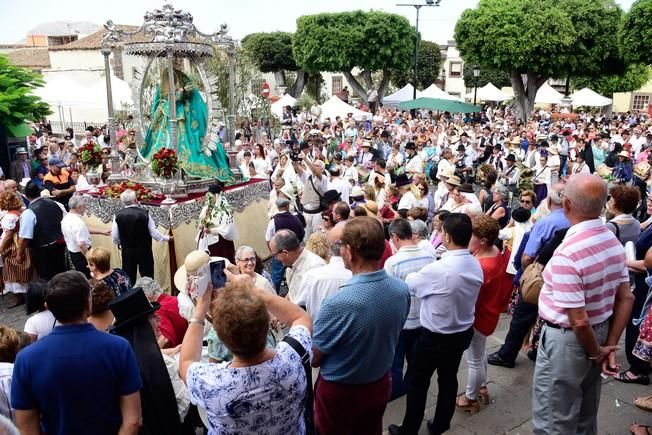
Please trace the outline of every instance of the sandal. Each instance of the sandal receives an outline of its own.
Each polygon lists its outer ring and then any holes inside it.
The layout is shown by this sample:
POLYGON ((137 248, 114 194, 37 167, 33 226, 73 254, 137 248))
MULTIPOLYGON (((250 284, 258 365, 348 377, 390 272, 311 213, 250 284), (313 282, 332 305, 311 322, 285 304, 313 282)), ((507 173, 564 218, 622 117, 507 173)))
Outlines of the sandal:
POLYGON ((645 385, 649 385, 650 381, 649 377, 646 375, 634 375, 629 371, 630 370, 618 373, 614 378, 618 381, 625 383, 634 384, 645 385))
POLYGON ((487 387, 485 386, 484 386, 480 388, 479 395, 479 399, 484 405, 488 405, 490 402, 490 398, 487 387))
POLYGON ((636 435, 652 435, 652 426, 642 425, 635 423, 633 423, 629 428, 631 434, 636 435))
POLYGON ((479 412, 480 408, 480 400, 470 400, 464 393, 457 396, 456 401, 456 407, 458 410, 472 414, 479 412))
POLYGON ((652 412, 652 396, 645 396, 643 397, 639 397, 634 400, 634 405, 640 409, 652 412))

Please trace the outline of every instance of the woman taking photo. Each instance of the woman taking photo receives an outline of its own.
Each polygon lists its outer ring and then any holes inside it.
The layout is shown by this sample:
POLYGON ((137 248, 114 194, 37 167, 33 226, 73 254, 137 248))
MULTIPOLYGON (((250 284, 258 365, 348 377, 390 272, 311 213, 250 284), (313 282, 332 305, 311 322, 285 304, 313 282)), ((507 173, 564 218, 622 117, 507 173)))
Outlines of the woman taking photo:
POLYGON ((297 341, 306 350, 311 354, 312 342, 311 337, 312 323, 308 314, 290 301, 255 287, 250 276, 235 276, 213 297, 213 292, 208 288, 198 300, 181 348, 179 372, 189 391, 192 402, 207 411, 209 433, 243 433, 304 434, 306 429, 303 417, 307 388, 307 380, 300 356, 285 342, 281 342, 273 349, 266 346, 271 314, 284 324, 291 326, 288 335, 297 341), (213 364, 200 362, 205 318, 211 309, 213 325, 220 339, 233 355, 232 361, 213 364))

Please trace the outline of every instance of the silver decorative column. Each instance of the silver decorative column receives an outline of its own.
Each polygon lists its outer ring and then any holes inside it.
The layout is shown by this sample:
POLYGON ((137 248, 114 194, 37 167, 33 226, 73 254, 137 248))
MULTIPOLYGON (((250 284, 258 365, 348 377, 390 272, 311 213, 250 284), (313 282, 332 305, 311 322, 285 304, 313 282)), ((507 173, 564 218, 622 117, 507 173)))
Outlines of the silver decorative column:
POLYGON ((229 70, 229 103, 228 126, 228 136, 231 148, 233 149, 235 141, 235 124, 236 120, 235 103, 236 68, 235 52, 234 47, 230 49, 227 49, 227 53, 229 70))
POLYGON ((167 49, 168 71, 168 95, 170 111, 170 126, 171 142, 170 147, 177 152, 178 140, 178 121, 176 113, 176 89, 174 79, 174 55, 173 48, 170 44, 167 49))
POLYGON ((110 159, 111 161, 111 178, 118 178, 120 175, 120 160, 117 148, 116 133, 112 95, 111 72, 109 57, 112 51, 110 47, 104 47, 100 50, 104 57, 105 76, 107 95, 107 106, 108 112, 107 131, 110 137, 111 153, 110 159))

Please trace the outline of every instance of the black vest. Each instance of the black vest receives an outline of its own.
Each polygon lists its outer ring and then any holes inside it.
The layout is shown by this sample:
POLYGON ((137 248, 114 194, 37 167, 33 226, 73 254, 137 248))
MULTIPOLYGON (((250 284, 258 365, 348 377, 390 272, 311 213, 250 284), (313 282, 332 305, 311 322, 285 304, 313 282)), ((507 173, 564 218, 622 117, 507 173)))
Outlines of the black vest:
POLYGON ((137 206, 135 207, 126 207, 122 209, 116 214, 115 219, 118 229, 121 247, 124 249, 151 249, 152 239, 148 229, 149 215, 147 210, 137 206))
POLYGON ((295 216, 289 212, 277 213, 273 218, 276 232, 280 230, 287 229, 293 231, 299 240, 303 240, 305 233, 303 226, 300 220, 295 216))
POLYGON ((35 201, 31 202, 28 208, 36 215, 36 224, 34 228, 33 236, 31 244, 32 247, 42 247, 50 245, 58 241, 63 240, 63 235, 61 229, 61 222, 63 218, 63 212, 57 203, 50 199, 46 198, 42 198, 35 201))

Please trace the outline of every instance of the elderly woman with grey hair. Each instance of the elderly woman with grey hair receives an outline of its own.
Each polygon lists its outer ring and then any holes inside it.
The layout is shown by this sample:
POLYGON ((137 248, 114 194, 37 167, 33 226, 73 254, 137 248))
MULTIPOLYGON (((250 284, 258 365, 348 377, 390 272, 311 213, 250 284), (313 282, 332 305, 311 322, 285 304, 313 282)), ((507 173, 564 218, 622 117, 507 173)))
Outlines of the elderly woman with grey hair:
POLYGON ((256 253, 253 247, 245 245, 241 245, 235 252, 235 263, 240 273, 248 275, 253 279, 256 287, 275 293, 274 289, 268 280, 260 274, 255 271, 256 265, 256 253))
POLYGON ((436 252, 434 246, 430 242, 430 235, 427 226, 425 222, 419 219, 410 220, 410 224, 412 231, 413 237, 413 241, 417 243, 418 247, 429 253, 434 257, 436 257, 436 252))
POLYGON ((188 324, 186 319, 181 316, 179 309, 179 303, 176 297, 166 294, 157 281, 149 277, 141 277, 136 281, 135 288, 141 287, 145 295, 151 303, 156 303, 160 305, 160 309, 156 313, 160 320, 159 326, 161 334, 157 339, 160 348, 166 348, 175 347, 182 343, 188 324))
POLYGON ((510 219, 509 207, 508 203, 509 199, 509 190, 504 185, 496 184, 492 190, 492 198, 493 202, 491 206, 487 211, 486 214, 498 221, 501 229, 507 225, 510 219))

